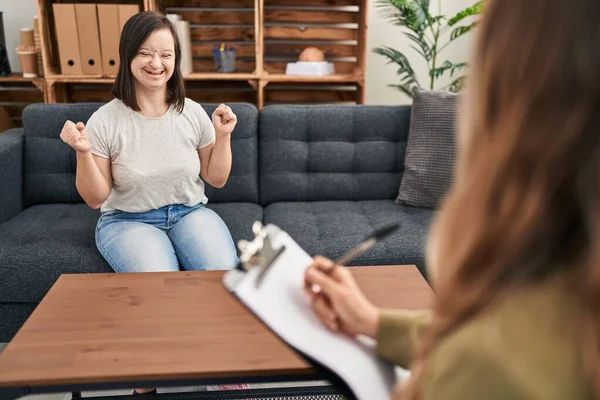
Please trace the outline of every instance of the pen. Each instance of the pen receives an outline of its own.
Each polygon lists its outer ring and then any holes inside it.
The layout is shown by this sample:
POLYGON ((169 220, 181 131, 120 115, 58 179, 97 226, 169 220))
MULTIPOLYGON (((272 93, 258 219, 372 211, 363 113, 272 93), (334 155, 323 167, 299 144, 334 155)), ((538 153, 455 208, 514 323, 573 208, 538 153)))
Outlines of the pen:
MULTIPOLYGON (((326 274, 331 273, 336 266, 343 266, 351 261, 365 252, 378 242, 386 238, 399 229, 400 225, 396 223, 378 229, 365 239, 358 245, 336 260, 335 260, 333 265, 321 270, 326 274)), ((321 286, 314 284, 310 288, 313 293, 317 294, 321 292, 321 286)))
MULTIPOLYGON (((336 260, 332 266, 321 270, 328 275, 337 266, 343 266, 351 261, 365 252, 378 242, 386 238, 396 231, 400 226, 400 224, 392 224, 378 229, 370 235, 358 245, 336 260)), ((311 288, 314 293, 319 293, 321 289, 318 285, 313 285, 311 288)))
POLYGON ((348 263, 365 252, 378 242, 386 238, 393 233, 399 228, 400 224, 393 224, 381 228, 375 231, 357 246, 349 251, 341 257, 335 261, 334 265, 338 265, 342 266, 348 263))

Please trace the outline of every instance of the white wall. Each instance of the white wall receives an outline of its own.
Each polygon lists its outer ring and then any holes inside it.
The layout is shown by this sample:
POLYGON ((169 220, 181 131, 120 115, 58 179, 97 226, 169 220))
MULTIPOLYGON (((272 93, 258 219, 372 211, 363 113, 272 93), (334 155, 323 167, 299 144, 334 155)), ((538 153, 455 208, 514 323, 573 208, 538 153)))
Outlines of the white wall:
MULTIPOLYGON (((369 0, 370 5, 367 44, 366 97, 366 104, 401 104, 410 103, 410 99, 402 93, 385 85, 397 82, 396 68, 392 65, 385 65, 386 59, 372 52, 373 48, 384 45, 392 47, 404 52, 412 63, 422 83, 428 81, 428 72, 426 64, 418 54, 409 47, 409 41, 403 36, 401 28, 393 25, 382 18, 376 6, 376 0, 369 0)), ((16 71, 21 70, 15 50, 20 40, 20 29, 24 27, 32 27, 32 17, 37 14, 36 0, 0 0, 0 11, 4 12, 5 33, 7 37, 7 48, 12 69, 16 71)), ((446 59, 457 62, 462 61, 468 61, 471 52, 472 38, 470 34, 462 37, 444 51, 441 56, 441 62, 446 59)), ((442 14, 451 16, 475 2, 475 0, 440 0, 442 14)), ((431 0, 432 11, 437 13, 438 0, 431 0)))
POLYGON ((6 38, 7 50, 11 67, 13 72, 22 70, 15 50, 20 42, 20 32, 21 28, 33 28, 33 18, 37 13, 36 0, 0 0, 0 9, 3 13, 4 27, 6 38))
MULTIPOLYGON (((417 74, 421 84, 428 87, 429 83, 427 64, 420 55, 410 48, 410 41, 403 36, 402 28, 391 24, 381 17, 381 12, 375 5, 376 0, 369 0, 370 4, 367 44, 368 53, 366 71, 366 104, 406 104, 411 102, 410 98, 401 92, 387 87, 387 85, 397 83, 396 68, 395 64, 386 65, 386 58, 372 52, 373 48, 383 46, 392 47, 404 53, 408 58, 417 74)), ((454 62, 469 61, 473 39, 471 33, 458 39, 441 54, 438 64, 447 59, 454 62)), ((443 15, 452 16, 463 9, 475 3, 475 0, 439 0, 441 4, 441 11, 443 15)), ((430 1, 432 13, 437 14, 438 0, 430 1)), ((444 83, 443 78, 440 83, 444 83)))

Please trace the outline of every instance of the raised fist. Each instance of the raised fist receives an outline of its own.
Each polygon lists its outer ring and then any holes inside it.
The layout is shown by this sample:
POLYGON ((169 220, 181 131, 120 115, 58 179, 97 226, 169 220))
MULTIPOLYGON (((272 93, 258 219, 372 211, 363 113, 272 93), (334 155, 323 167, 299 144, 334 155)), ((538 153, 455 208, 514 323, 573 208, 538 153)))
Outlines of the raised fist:
POLYGON ((87 133, 85 131, 85 126, 81 121, 76 124, 69 120, 67 120, 64 125, 60 135, 61 140, 70 146, 75 150, 80 153, 86 153, 92 150, 91 149, 87 133))

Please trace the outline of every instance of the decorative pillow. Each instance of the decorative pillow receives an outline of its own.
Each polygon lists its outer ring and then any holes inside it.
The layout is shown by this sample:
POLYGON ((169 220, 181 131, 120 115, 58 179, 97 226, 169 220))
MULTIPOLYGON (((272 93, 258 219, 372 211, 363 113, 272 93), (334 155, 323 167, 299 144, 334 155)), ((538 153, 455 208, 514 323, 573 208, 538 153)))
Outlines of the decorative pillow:
POLYGON ((414 89, 409 133, 405 159, 404 172, 396 202, 407 205, 428 208, 436 208, 444 197, 451 185, 456 157, 456 124, 459 96, 454 93, 425 90, 421 88, 414 89))

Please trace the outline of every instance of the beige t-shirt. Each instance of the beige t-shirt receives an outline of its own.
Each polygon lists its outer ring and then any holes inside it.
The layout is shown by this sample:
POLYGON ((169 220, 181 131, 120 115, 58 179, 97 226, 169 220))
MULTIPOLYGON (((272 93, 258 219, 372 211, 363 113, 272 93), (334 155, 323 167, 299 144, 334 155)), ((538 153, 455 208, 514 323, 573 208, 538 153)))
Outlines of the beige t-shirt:
POLYGON ((183 204, 188 206, 208 202, 204 192, 204 184, 200 176, 200 163, 198 150, 212 143, 215 139, 215 132, 211 119, 199 104, 187 98, 181 115, 171 107, 163 116, 156 118, 145 117, 126 106, 120 99, 115 99, 101 107, 91 116, 86 126, 93 154, 106 158, 110 158, 113 183, 110 195, 101 207, 101 211, 120 210, 130 212, 142 212, 174 204, 183 204))

